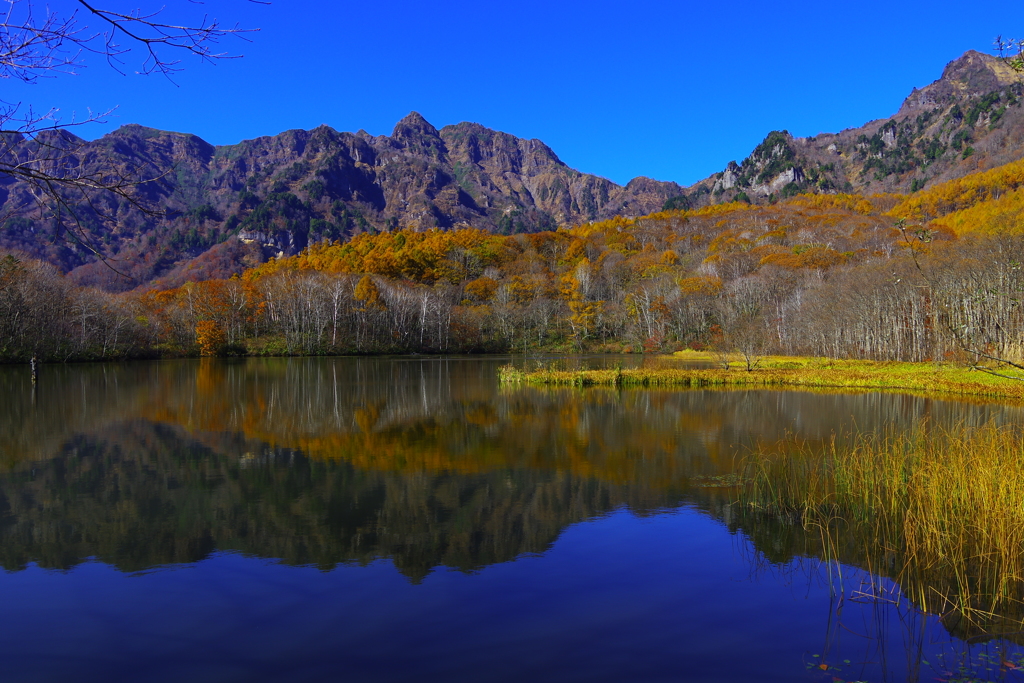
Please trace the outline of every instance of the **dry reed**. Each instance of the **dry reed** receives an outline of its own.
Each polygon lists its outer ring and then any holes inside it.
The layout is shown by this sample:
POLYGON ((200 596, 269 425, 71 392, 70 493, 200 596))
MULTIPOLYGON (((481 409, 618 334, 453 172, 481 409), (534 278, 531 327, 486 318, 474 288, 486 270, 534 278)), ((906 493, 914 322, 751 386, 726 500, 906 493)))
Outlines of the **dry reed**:
POLYGON ((784 451, 761 449, 747 459, 744 476, 750 482, 741 500, 747 509, 770 515, 797 518, 806 529, 814 528, 839 539, 837 546, 861 545, 859 554, 871 569, 883 568, 902 584, 905 592, 924 608, 938 612, 952 611, 972 622, 975 631, 1000 621, 1003 628, 1010 613, 1020 629, 1024 590, 1024 447, 1019 430, 989 424, 976 429, 965 426, 942 428, 923 423, 910 433, 860 436, 845 448, 834 441, 819 452, 799 444, 784 451))

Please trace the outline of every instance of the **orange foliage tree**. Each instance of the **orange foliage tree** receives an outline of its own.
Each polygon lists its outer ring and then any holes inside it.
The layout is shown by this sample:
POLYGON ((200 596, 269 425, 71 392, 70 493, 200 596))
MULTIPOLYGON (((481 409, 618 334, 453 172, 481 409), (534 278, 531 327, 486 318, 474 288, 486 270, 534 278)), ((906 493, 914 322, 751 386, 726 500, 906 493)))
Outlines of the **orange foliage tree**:
POLYGON ((227 341, 227 336, 223 328, 216 321, 210 320, 201 320, 196 323, 195 329, 196 331, 196 342, 200 349, 200 354, 206 357, 219 355, 227 341))

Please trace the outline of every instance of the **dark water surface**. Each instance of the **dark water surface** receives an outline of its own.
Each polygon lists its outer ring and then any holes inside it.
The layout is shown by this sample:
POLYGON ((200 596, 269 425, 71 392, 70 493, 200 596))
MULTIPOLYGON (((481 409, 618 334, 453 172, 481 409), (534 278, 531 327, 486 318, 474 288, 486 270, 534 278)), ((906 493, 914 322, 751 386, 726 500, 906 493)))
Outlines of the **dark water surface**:
MULTIPOLYGON (((738 513, 728 478, 750 447, 798 437, 814 444, 857 431, 908 428, 924 416, 936 422, 1024 422, 1021 409, 878 393, 500 388, 495 373, 507 359, 277 359, 218 362, 185 361, 45 367, 34 390, 24 367, 0 367, 0 649, 0 681, 794 681, 1019 680, 1020 650, 1011 640, 973 638, 968 628, 914 610, 890 579, 821 559, 821 539, 793 525, 746 519, 738 513)), ((565 365, 640 361, 602 358, 549 360, 565 365)))

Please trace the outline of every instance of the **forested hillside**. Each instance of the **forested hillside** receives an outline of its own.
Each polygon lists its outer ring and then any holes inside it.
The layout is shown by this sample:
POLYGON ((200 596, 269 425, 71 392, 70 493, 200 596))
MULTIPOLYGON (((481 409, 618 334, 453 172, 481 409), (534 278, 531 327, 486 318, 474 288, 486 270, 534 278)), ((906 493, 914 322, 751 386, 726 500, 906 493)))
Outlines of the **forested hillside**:
MULTIPOLYGON (((14 147, 23 155, 44 144, 74 151, 72 162, 87 170, 110 163, 154 179, 138 186, 140 205, 101 193, 72 227, 42 221, 39 213, 8 218, 0 235, 0 359, 19 361, 196 355, 526 351, 667 351, 686 347, 741 351, 751 357, 771 351, 843 357, 916 360, 954 358, 981 353, 1019 359, 1024 330, 1021 318, 1024 187, 1024 111, 1017 74, 995 57, 970 52, 949 64, 938 81, 911 94, 894 118, 839 133, 799 139, 774 131, 742 162, 688 189, 639 177, 624 187, 568 168, 545 145, 466 123, 437 130, 415 112, 399 122, 391 136, 339 133, 325 126, 216 148, 190 136, 129 125, 91 144, 69 138, 24 140, 14 147), (145 211, 145 205, 165 207, 159 216, 145 211)), ((32 205, 25 186, 0 178, 0 202, 6 207, 32 205)))
POLYGON ((505 236, 473 228, 360 234, 347 241, 313 244, 295 256, 274 259, 228 279, 205 279, 166 289, 113 294, 77 285, 44 263, 7 254, 0 262, 0 356, 8 360, 194 355, 577 350, 651 352, 691 347, 741 351, 753 356, 771 351, 841 357, 918 360, 964 358, 967 347, 1018 358, 1024 325, 1019 307, 1024 281, 1019 265, 1024 242, 1018 205, 1013 203, 1021 172, 1017 163, 909 195, 802 195, 766 206, 734 203, 586 223, 571 228, 505 236))

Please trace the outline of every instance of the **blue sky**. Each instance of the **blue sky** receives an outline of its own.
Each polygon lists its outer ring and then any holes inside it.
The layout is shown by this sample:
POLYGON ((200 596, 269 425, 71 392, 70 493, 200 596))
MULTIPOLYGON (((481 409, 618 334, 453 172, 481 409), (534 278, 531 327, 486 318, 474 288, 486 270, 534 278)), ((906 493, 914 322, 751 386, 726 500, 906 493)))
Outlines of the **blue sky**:
MULTIPOLYGON (((373 2, 280 0, 264 5, 238 0, 208 0, 201 4, 180 0, 94 0, 97 6, 156 8, 166 5, 165 18, 193 22, 206 13, 227 23, 262 29, 246 42, 226 38, 221 47, 244 57, 212 65, 185 58, 175 84, 160 76, 120 75, 87 54, 80 74, 45 80, 30 86, 6 82, 3 98, 40 108, 59 107, 64 117, 117 108, 107 121, 77 131, 90 140, 127 122, 194 134, 218 145, 324 123, 338 130, 390 134, 395 122, 414 109, 437 127, 469 120, 522 137, 543 139, 569 166, 623 183, 638 175, 690 184, 744 157, 773 128, 805 135, 836 131, 892 115, 912 88, 937 79, 946 63, 969 49, 990 51, 996 34, 1024 35, 1024 27, 1008 18, 1013 12, 983 11, 959 2, 737 2, 532 0, 504 2, 378 0, 373 2)), ((75 6, 71 0, 49 2, 56 12, 75 6)), ((129 57, 125 69, 137 68, 139 61, 129 57)))

